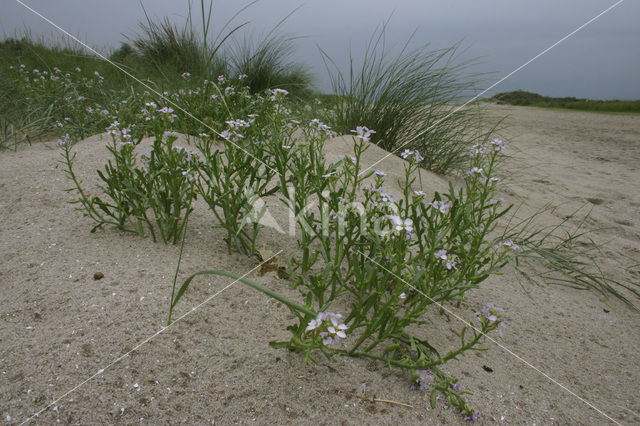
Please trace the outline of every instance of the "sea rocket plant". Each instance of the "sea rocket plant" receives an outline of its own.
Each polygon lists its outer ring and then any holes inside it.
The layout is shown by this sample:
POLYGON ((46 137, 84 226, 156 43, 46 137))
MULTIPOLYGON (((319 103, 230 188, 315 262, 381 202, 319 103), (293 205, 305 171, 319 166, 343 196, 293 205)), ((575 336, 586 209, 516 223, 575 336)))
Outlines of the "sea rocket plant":
MULTIPOLYGON (((502 327, 503 311, 489 304, 477 314, 477 329, 462 327, 459 343, 445 351, 432 345, 425 315, 441 313, 441 306, 460 303, 468 292, 497 270, 518 247, 515 242, 494 237, 498 219, 510 208, 495 196, 494 162, 505 151, 506 143, 495 139, 473 147, 463 187, 431 195, 416 182, 424 157, 416 150, 406 150, 400 155, 407 160, 399 192, 392 194, 384 189, 387 173, 381 170, 362 171, 361 158, 376 131, 360 125, 354 131, 353 152, 330 164, 322 154, 324 142, 335 133, 322 120, 299 117, 287 109, 287 91, 278 88, 256 96, 221 75, 217 82, 229 85, 227 90, 207 81, 202 87, 189 87, 166 95, 207 124, 195 124, 176 105, 144 93, 104 106, 81 99, 78 108, 112 136, 112 161, 100 174, 105 190, 99 197, 86 194, 73 170, 72 140, 78 139, 82 121, 71 113, 58 117, 56 131, 61 137, 68 175, 74 183, 82 210, 96 222, 96 229, 106 224, 175 243, 182 234, 195 197, 201 197, 224 230, 228 250, 256 256, 265 208, 257 201, 275 194, 286 205, 294 222, 289 234, 298 239, 300 252, 292 255, 283 269, 305 305, 295 303, 267 289, 256 288, 287 305, 296 318, 290 326, 291 340, 270 343, 274 346, 305 352, 305 360, 314 360, 314 354, 356 356, 372 359, 413 373, 412 386, 417 390, 438 390, 470 420, 475 420, 479 413, 464 401, 459 383, 438 369, 444 363, 480 346, 484 335, 502 327), (177 146, 178 131, 196 135, 196 150, 177 146), (146 134, 154 137, 152 149, 145 153, 137 148, 146 134), (343 315, 331 313, 337 306, 349 308, 343 315)), ((172 310, 188 286, 189 280, 170 302, 172 310)), ((39 72, 37 84, 61 84, 51 80, 39 72)), ((98 76, 93 76, 95 87, 100 85, 98 76)))

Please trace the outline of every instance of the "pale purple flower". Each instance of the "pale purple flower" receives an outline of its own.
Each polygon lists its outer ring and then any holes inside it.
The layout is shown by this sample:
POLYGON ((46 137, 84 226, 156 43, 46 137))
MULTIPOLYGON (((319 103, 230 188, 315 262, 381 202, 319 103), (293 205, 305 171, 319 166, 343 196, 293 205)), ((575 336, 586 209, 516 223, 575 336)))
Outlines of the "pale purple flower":
POLYGON ((494 246, 494 249, 498 250, 502 249, 505 250, 509 250, 516 251, 520 250, 520 246, 512 241, 513 240, 509 239, 504 241, 500 242, 494 246))
POLYGON ((478 317, 483 317, 487 319, 491 323, 497 321, 501 316, 504 311, 503 309, 496 306, 492 303, 487 303, 480 312, 477 312, 474 314, 478 317))
POLYGON ((315 329, 322 324, 322 320, 318 319, 312 319, 308 324, 305 330, 306 331, 311 331, 315 329))
POLYGON ((191 77, 191 74, 189 72, 185 72, 181 74, 181 76, 183 79, 187 79, 191 77))
POLYGON ((157 111, 162 113, 169 114, 173 113, 174 111, 173 109, 167 106, 166 106, 157 110, 157 111))
POLYGON ((274 89, 270 89, 266 91, 271 95, 270 99, 273 101, 275 101, 280 94, 283 96, 287 96, 289 92, 286 90, 278 88, 274 89))
POLYGON ((312 119, 310 122, 309 126, 316 129, 315 133, 314 131, 314 137, 318 137, 320 133, 324 133, 326 136, 331 137, 335 134, 334 133, 329 126, 323 123, 318 119, 312 119))
POLYGON ((333 343, 337 343, 342 339, 347 337, 345 330, 348 330, 347 326, 339 321, 342 317, 342 315, 329 312, 319 312, 316 318, 311 320, 304 331, 322 330, 317 334, 322 338, 322 342, 325 346, 333 343))
POLYGON ((412 383, 410 387, 411 390, 422 390, 426 389, 429 385, 430 381, 430 370, 415 370, 412 376, 412 383))
POLYGON ((244 127, 246 128, 250 127, 250 123, 246 121, 239 119, 235 120, 228 121, 224 122, 226 123, 232 128, 236 129, 244 127))
POLYGON ((412 192, 416 195, 422 197, 426 195, 426 193, 424 191, 420 190, 416 190, 412 192))
POLYGON ((434 256, 442 261, 442 265, 446 267, 449 270, 453 269, 457 269, 456 264, 456 256, 454 255, 448 254, 447 250, 443 249, 442 249, 435 252, 434 256))
POLYGON ((439 250, 434 253, 435 257, 439 259, 446 260, 447 258, 447 250, 443 249, 442 249, 440 250, 439 250))
POLYGON ((358 126, 357 125, 356 130, 351 130, 352 133, 356 133, 356 137, 364 141, 365 142, 370 142, 371 135, 377 132, 368 128, 364 126, 358 126))
POLYGON ((470 416, 467 416, 462 419, 465 421, 476 421, 480 413, 479 410, 475 410, 470 416))
POLYGON ((455 391, 459 392, 462 391, 461 383, 462 382, 458 381, 456 383, 452 385, 452 389, 455 391))
POLYGON ((485 154, 485 148, 483 145, 479 144, 476 144, 471 147, 471 155, 472 157, 479 156, 484 156, 485 154))
POLYGON ((323 178, 327 178, 332 176, 336 174, 336 171, 333 171, 327 174, 322 175, 323 178))
POLYGON ((474 167, 466 173, 468 175, 473 178, 479 178, 484 177, 484 172, 482 168, 474 167))
POLYGON ((403 219, 398 216, 391 216, 391 221, 396 231, 405 231, 409 236, 413 229, 413 223, 412 219, 408 218, 407 219, 403 219))
POLYGON ((437 200, 430 203, 428 204, 432 207, 438 211, 443 214, 447 214, 449 207, 450 209, 450 204, 446 202, 438 200, 437 200))
POLYGON ((406 293, 402 292, 399 296, 399 297, 401 300, 405 300, 407 296, 406 293))
POLYGON ((379 202, 384 203, 390 203, 394 202, 393 194, 384 192, 380 192, 379 195, 379 202))
POLYGON ((182 174, 187 180, 191 181, 195 181, 195 177, 191 171, 192 170, 188 169, 187 170, 182 172, 182 174))
POLYGON ((413 155, 415 163, 421 163, 424 159, 417 150, 416 150, 413 155))
POLYGON ((149 169, 149 165, 151 158, 151 154, 148 152, 144 152, 140 155, 142 162, 143 160, 143 166, 145 169, 149 169))
POLYGON ((341 222, 345 220, 346 218, 346 213, 339 215, 337 213, 332 216, 332 220, 339 222, 341 222))
POLYGON ((503 153, 507 149, 507 145, 506 142, 498 138, 494 138, 490 143, 490 147, 494 152, 503 153))
POLYGON ((444 265, 448 270, 455 269, 457 270, 456 263, 456 259, 455 255, 450 255, 445 262, 444 260, 443 263, 444 265))
POLYGON ((407 159, 409 156, 413 154, 413 151, 408 149, 405 149, 401 155, 401 156, 403 159, 407 159))
POLYGON ((374 175, 379 176, 385 176, 387 175, 384 171, 380 170, 376 170, 374 173, 374 175))
POLYGON ((58 143, 60 146, 64 146, 72 144, 71 143, 71 139, 69 134, 68 133, 64 135, 59 139, 58 138, 58 143))

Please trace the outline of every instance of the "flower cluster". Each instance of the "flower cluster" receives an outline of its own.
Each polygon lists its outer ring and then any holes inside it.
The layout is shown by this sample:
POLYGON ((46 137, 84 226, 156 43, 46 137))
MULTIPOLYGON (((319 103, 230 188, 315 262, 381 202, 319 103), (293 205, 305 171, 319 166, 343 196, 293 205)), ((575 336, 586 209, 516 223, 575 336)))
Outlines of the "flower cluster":
POLYGON ((310 120, 309 127, 314 130, 313 137, 319 137, 323 132, 326 137, 331 137, 335 136, 335 134, 328 125, 324 124, 318 118, 310 120))
POLYGON ((132 144, 131 139, 130 129, 126 127, 122 129, 120 123, 116 120, 109 125, 106 129, 107 133, 113 137, 114 141, 119 141, 119 146, 121 147, 132 144))
POLYGON ((401 155, 402 158, 406 160, 406 159, 410 158, 411 159, 416 163, 421 163, 424 159, 417 150, 413 151, 413 150, 406 149, 401 155))
POLYGON ((344 323, 339 322, 343 315, 329 312, 319 312, 316 318, 311 320, 308 324, 305 330, 307 332, 312 331, 318 334, 322 340, 322 344, 326 346, 334 343, 338 343, 341 339, 345 339, 347 336, 345 332, 348 328, 344 323))
POLYGON ((358 126, 357 125, 356 130, 351 130, 352 133, 356 133, 356 137, 361 140, 365 142, 370 142, 371 135, 377 132, 368 128, 364 126, 358 126))
POLYGON ((501 314, 505 311, 501 308, 497 307, 492 303, 487 303, 483 309, 480 312, 476 312, 476 316, 480 316, 484 317, 490 321, 488 322, 496 322, 501 316, 501 314))
POLYGON ((444 266, 449 270, 453 269, 457 269, 456 264, 456 256, 448 253, 446 249, 437 250, 434 254, 436 258, 441 259, 443 266, 444 266))
POLYGON ((370 185, 363 185, 362 189, 367 192, 372 193, 372 205, 375 207, 389 205, 395 202, 394 197, 392 193, 384 192, 382 187, 374 187, 370 185))
POLYGON ((59 139, 58 138, 58 143, 60 146, 64 146, 72 144, 71 143, 71 139, 69 134, 68 133, 64 135, 59 139))
POLYGON ((429 386, 430 382, 430 378, 431 370, 415 370, 412 375, 410 389, 413 390, 424 390, 429 386))
POLYGON ((451 206, 451 204, 449 203, 438 200, 437 200, 430 203, 428 204, 436 210, 443 214, 446 214, 451 206))
POLYGON ((488 303, 480 310, 482 311, 475 312, 476 319, 479 321, 487 322, 491 324, 498 322, 498 331, 500 336, 502 336, 502 329, 506 327, 500 320, 504 311, 503 309, 496 306, 492 303, 488 303))
POLYGON ((275 89, 268 89, 267 92, 270 96, 270 99, 275 102, 279 95, 283 95, 281 96, 283 97, 287 96, 289 92, 283 89, 277 88, 275 89))
POLYGON ((520 246, 514 242, 510 239, 504 241, 502 241, 495 245, 494 248, 495 249, 499 251, 506 251, 510 250, 512 251, 516 251, 520 250, 520 246))
POLYGON ((477 420, 480 413, 479 410, 475 409, 475 407, 470 407, 468 410, 468 415, 463 418, 464 421, 475 421, 477 420))
POLYGON ((473 168, 466 172, 469 177, 477 179, 482 182, 484 178, 485 180, 483 169, 478 167, 473 167, 473 168))
POLYGON ((158 109, 156 111, 162 113, 165 118, 170 122, 173 122, 177 116, 174 112, 174 110, 170 107, 166 106, 158 109))
POLYGON ((490 149, 495 152, 497 152, 503 154, 507 148, 507 146, 506 142, 498 138, 494 138, 489 144, 489 149, 490 149))

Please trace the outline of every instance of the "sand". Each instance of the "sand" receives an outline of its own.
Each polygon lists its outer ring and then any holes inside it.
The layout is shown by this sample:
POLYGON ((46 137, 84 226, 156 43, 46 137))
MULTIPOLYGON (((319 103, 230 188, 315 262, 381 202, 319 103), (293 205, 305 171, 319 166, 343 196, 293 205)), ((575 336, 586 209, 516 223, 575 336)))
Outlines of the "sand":
MULTIPOLYGON (((91 221, 74 210, 57 148, 53 142, 21 147, 17 152, 0 152, 0 316, 0 414, 6 423, 19 423, 62 396, 36 420, 44 424, 56 422, 80 424, 116 423, 137 424, 179 423, 414 424, 459 424, 462 417, 439 401, 437 410, 429 409, 428 394, 409 390, 406 376, 365 360, 344 358, 305 366, 301 355, 268 347, 268 340, 288 338, 285 328, 292 316, 276 302, 229 279, 204 277, 193 284, 177 309, 177 317, 208 301, 162 333, 179 248, 111 229, 90 233, 91 221), (357 396, 397 401, 411 406, 365 401, 357 396), (93 279, 99 271, 105 278, 93 279)), ((468 303, 455 311, 470 319, 469 313, 489 300, 504 308, 506 329, 497 345, 487 339, 487 352, 470 353, 443 368, 461 379, 464 388, 475 393, 468 400, 481 411, 479 424, 606 424, 609 420, 579 397, 622 424, 640 423, 640 315, 618 302, 591 293, 562 287, 520 283, 516 274, 509 269, 468 294, 468 303)), ((544 224, 558 223, 583 205, 592 209, 586 224, 596 241, 608 244, 601 257, 605 273, 638 283, 640 270, 640 116, 607 115, 491 105, 492 117, 507 116, 503 135, 513 149, 505 167, 511 172, 503 191, 508 201, 523 204, 519 214, 536 211, 549 203, 559 208, 540 217, 544 224)), ((190 222, 180 278, 201 269, 220 268, 240 275, 252 270, 259 262, 238 254, 227 255, 221 230, 211 229, 212 216, 199 205, 190 222)), ((107 154, 103 143, 95 136, 78 144, 78 171, 90 187, 107 154)), ((267 228, 259 241, 274 252, 295 250, 294 240, 267 228)), ((453 316, 448 323, 440 319, 431 330, 435 344, 457 339, 451 330, 461 328, 453 316)), ((266 286, 295 298, 286 280, 253 272, 248 276, 266 286)), ((397 173, 402 160, 392 159, 376 167, 397 173)), ((431 191, 445 180, 429 175, 431 191)), ((344 148, 336 142, 331 155, 339 155, 344 148)), ((567 218, 569 224, 579 224, 580 214, 567 218)))

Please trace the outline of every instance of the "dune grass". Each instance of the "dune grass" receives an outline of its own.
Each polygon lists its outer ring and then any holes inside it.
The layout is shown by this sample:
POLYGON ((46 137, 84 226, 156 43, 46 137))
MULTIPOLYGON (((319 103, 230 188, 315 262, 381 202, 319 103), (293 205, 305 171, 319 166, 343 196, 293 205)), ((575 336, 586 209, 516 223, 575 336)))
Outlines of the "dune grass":
POLYGON ((358 125, 363 125, 376 131, 372 141, 388 151, 398 153, 403 149, 418 150, 424 158, 421 166, 438 173, 448 173, 463 165, 470 146, 486 137, 487 133, 480 118, 480 109, 476 104, 472 108, 456 109, 454 105, 475 88, 477 76, 471 75, 468 71, 472 62, 459 62, 460 44, 442 49, 430 49, 429 45, 422 45, 414 49, 409 48, 412 37, 395 53, 385 45, 388 20, 373 32, 360 62, 350 53, 348 75, 343 75, 336 63, 327 53, 321 50, 331 81, 333 91, 340 99, 333 104, 332 123, 338 132, 347 133, 358 125))
MULTIPOLYGON (((584 223, 589 216, 586 212, 578 225, 573 227, 569 226, 566 219, 559 223, 548 226, 540 226, 536 222, 541 215, 554 210, 550 207, 546 207, 523 220, 508 224, 504 237, 518 242, 520 250, 511 260, 511 265, 529 282, 541 281, 545 283, 564 286, 575 289, 592 291, 606 299, 613 297, 636 311, 640 311, 640 283, 618 278, 604 272, 601 267, 604 246, 595 242, 591 237, 594 232, 584 229, 584 223), (535 271, 533 275, 528 272, 535 271)), ((576 216, 580 209, 570 216, 576 216)))
POLYGON ((302 65, 288 59, 294 51, 291 38, 272 35, 258 42, 256 38, 246 37, 241 41, 237 43, 230 58, 235 74, 246 76, 244 80, 254 94, 263 92, 267 89, 279 88, 284 89, 295 95, 308 95, 313 78, 310 72, 302 65))

